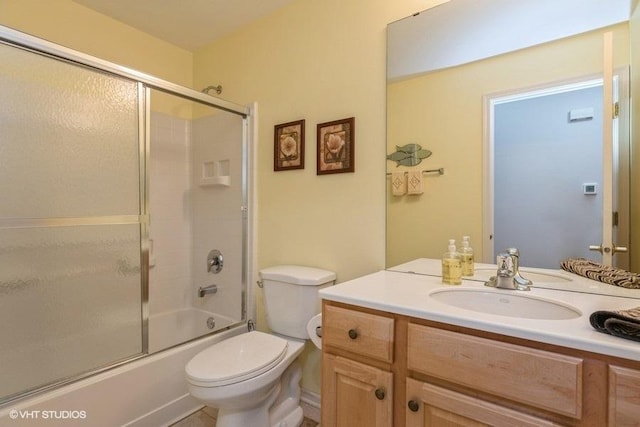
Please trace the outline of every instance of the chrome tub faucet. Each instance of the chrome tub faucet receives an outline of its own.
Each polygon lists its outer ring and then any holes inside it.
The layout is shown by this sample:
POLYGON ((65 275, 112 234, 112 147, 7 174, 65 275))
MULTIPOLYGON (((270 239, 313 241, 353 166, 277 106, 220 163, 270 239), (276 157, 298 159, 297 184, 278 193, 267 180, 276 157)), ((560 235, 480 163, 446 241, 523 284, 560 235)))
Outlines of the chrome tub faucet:
POLYGON ((207 294, 213 294, 217 293, 217 285, 214 284, 209 286, 203 287, 199 287, 198 290, 198 296, 201 298, 205 296, 207 294))

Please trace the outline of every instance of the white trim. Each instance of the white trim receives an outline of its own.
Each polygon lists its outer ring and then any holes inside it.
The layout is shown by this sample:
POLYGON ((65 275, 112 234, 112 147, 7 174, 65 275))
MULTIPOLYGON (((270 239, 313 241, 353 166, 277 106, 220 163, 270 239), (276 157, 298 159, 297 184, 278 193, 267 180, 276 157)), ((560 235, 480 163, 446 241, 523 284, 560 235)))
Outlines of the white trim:
POLYGON ((308 418, 316 422, 320 423, 321 403, 320 395, 316 393, 303 389, 301 390, 300 405, 303 410, 304 417, 308 418))
POLYGON ((248 174, 247 178, 248 192, 247 196, 248 212, 247 225, 248 223, 248 233, 247 238, 248 246, 247 250, 249 266, 248 265, 249 276, 247 286, 247 300, 246 298, 247 319, 252 319, 256 324, 256 303, 255 284, 258 279, 258 203, 257 170, 258 124, 258 102, 253 102, 247 107, 249 112, 248 119, 248 157, 247 162, 248 174))
POLYGON ((602 263, 607 266, 613 266, 613 253, 610 251, 613 246, 613 220, 612 216, 613 208, 613 135, 614 126, 613 107, 613 32, 607 32, 603 34, 603 74, 605 83, 603 86, 603 152, 602 207, 603 212, 602 219, 602 241, 600 244, 603 249, 602 256, 602 263))
POLYGON ((517 92, 491 98, 492 106, 510 102, 531 99, 545 96, 558 94, 585 89, 602 86, 603 82, 603 78, 595 78, 587 80, 567 82, 559 85, 547 86, 525 90, 524 92, 520 90, 517 92))
POLYGON ((148 427, 164 425, 170 425, 181 420, 202 409, 204 405, 187 393, 175 399, 123 425, 123 427, 148 427))

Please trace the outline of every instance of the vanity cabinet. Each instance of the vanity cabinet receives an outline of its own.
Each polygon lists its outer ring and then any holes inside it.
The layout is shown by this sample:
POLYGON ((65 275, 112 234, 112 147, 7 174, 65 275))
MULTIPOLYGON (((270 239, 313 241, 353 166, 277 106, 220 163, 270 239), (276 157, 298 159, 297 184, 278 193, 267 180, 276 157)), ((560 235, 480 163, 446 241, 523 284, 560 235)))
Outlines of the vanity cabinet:
POLYGON ((563 426, 640 426, 640 374, 638 362, 400 315, 324 300, 323 307, 322 426, 326 427, 337 426, 563 426))
POLYGON ((359 426, 392 427, 393 399, 393 374, 391 370, 394 348, 394 319, 390 316, 325 305, 323 311, 323 335, 321 424, 326 427, 335 426, 359 426))

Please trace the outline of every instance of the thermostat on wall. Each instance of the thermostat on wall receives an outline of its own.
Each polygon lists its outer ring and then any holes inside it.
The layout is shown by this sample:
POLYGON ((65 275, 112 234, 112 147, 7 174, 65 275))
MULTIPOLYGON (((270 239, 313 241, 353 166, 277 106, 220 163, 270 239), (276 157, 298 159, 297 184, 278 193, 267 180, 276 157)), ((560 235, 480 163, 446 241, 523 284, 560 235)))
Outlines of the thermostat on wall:
POLYGON ((597 183, 584 183, 583 186, 583 193, 586 195, 596 195, 597 193, 597 183))
POLYGON ((582 108, 580 109, 574 109, 569 112, 569 122, 577 122, 581 121, 592 120, 594 116, 594 108, 582 108))

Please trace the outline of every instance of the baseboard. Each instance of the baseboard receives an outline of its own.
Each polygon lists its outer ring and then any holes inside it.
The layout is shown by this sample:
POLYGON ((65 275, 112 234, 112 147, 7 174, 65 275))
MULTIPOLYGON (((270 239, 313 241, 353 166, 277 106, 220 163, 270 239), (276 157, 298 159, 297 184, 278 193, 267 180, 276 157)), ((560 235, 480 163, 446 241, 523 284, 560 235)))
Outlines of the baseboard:
POLYGON ((303 410, 303 413, 305 417, 319 423, 320 421, 320 410, 321 406, 320 401, 320 396, 319 394, 302 389, 301 393, 300 404, 303 410))
MULTIPOLYGON (((125 427, 147 427, 163 425, 169 425, 180 420, 202 408, 202 404, 188 394, 187 394, 154 410, 126 424, 125 427)), ((303 389, 301 392, 300 404, 303 410, 304 416, 316 422, 320 423, 320 395, 303 389)))

